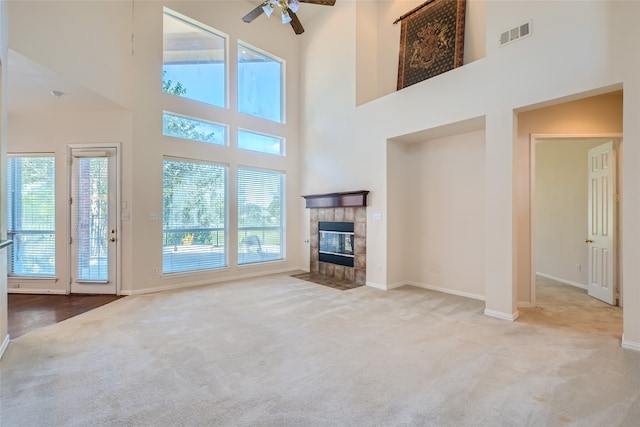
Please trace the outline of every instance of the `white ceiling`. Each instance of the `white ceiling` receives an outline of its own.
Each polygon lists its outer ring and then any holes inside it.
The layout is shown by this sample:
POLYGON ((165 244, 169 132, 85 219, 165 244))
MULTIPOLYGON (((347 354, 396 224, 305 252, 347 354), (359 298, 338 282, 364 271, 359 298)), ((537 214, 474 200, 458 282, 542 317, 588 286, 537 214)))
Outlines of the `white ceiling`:
POLYGON ((33 61, 17 52, 9 50, 8 59, 7 84, 5 85, 7 93, 7 109, 9 114, 24 112, 37 113, 50 111, 63 112, 113 111, 123 109, 119 105, 33 61), (51 91, 58 91, 63 93, 61 97, 52 96, 51 91))

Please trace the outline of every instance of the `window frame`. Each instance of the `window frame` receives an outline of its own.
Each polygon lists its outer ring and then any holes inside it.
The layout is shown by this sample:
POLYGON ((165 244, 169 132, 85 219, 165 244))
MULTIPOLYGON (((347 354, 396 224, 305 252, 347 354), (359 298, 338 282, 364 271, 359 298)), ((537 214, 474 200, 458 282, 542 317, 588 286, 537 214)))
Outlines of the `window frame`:
POLYGON ((231 231, 229 225, 229 175, 230 169, 229 165, 224 163, 205 160, 164 155, 162 159, 163 178, 162 191, 163 192, 161 225, 162 240, 161 253, 162 251, 161 266, 162 276, 172 276, 190 274, 196 274, 205 272, 218 271, 228 269, 230 264, 229 259, 229 243, 231 231), (223 213, 224 219, 222 229, 224 234, 223 255, 223 265, 199 269, 194 269, 171 271, 165 271, 164 250, 165 252, 164 236, 168 229, 165 228, 165 221, 164 214, 165 210, 164 199, 164 191, 165 187, 164 180, 164 169, 165 161, 183 162, 187 163, 202 164, 219 167, 223 170, 224 185, 223 183, 224 195, 223 199, 224 205, 223 213))
MULTIPOLYGON (((223 105, 222 106, 187 97, 172 94, 162 90, 162 92, 174 96, 193 102, 198 102, 208 106, 216 108, 229 109, 230 105, 230 69, 229 34, 223 32, 186 15, 180 13, 165 6, 163 9, 163 20, 166 14, 176 19, 180 20, 201 30, 222 38, 224 42, 224 62, 223 95, 223 105)), ((162 47, 163 57, 161 70, 164 71, 164 24, 162 27, 163 40, 162 47)))
MULTIPOLYGON (((238 267, 257 265, 261 265, 266 263, 279 262, 285 261, 287 257, 286 246, 286 178, 287 174, 286 171, 258 167, 246 165, 238 165, 236 172, 236 192, 235 196, 237 212, 236 213, 236 230, 233 231, 238 238, 236 249, 237 263, 238 267), (240 171, 248 171, 277 174, 279 175, 280 183, 280 210, 279 221, 280 243, 280 249, 279 258, 273 258, 262 260, 244 262, 240 262, 240 248, 242 243, 240 237, 241 230, 240 223, 240 171)), ((260 242, 263 244, 266 242, 260 242)))
POLYGON ((200 143, 209 144, 215 146, 221 147, 225 146, 229 146, 229 126, 225 124, 181 114, 166 110, 163 110, 163 118, 162 133, 164 137, 172 138, 200 143), (219 144, 215 142, 201 140, 201 139, 188 138, 180 136, 172 135, 165 133, 164 119, 166 115, 172 116, 178 118, 216 126, 224 129, 224 140, 222 144, 219 144))
POLYGON ((269 134, 270 133, 256 131, 241 127, 238 127, 236 131, 236 148, 242 152, 257 153, 270 156, 281 157, 286 157, 286 138, 277 135, 269 134), (271 138, 275 138, 280 140, 280 151, 278 154, 269 152, 240 147, 240 136, 239 138, 241 132, 250 133, 257 135, 271 138))
POLYGON ((287 123, 286 119, 287 115, 286 88, 286 84, 287 80, 286 75, 286 60, 256 46, 238 39, 236 43, 236 59, 235 63, 236 69, 236 111, 240 114, 274 123, 285 125, 287 123), (280 120, 277 121, 247 113, 240 111, 239 104, 239 71, 238 50, 243 47, 273 60, 280 63, 281 68, 280 83, 280 120))
POLYGON ((58 171, 56 155, 52 152, 31 152, 27 153, 19 152, 10 152, 6 154, 7 161, 6 162, 7 170, 3 179, 7 180, 7 206, 5 211, 6 217, 6 228, 7 237, 13 240, 12 236, 15 232, 13 225, 10 220, 14 215, 9 215, 9 207, 14 208, 14 203, 8 203, 8 200, 13 192, 7 175, 9 170, 9 161, 12 159, 37 158, 47 158, 52 159, 53 163, 53 230, 48 230, 53 236, 53 255, 54 259, 53 266, 53 274, 40 275, 32 274, 16 274, 12 272, 14 263, 10 258, 13 254, 18 244, 15 240, 7 252, 7 279, 14 279, 42 280, 51 279, 55 279, 58 273, 57 266, 57 246, 58 242, 57 235, 57 212, 58 182, 57 177, 58 171))

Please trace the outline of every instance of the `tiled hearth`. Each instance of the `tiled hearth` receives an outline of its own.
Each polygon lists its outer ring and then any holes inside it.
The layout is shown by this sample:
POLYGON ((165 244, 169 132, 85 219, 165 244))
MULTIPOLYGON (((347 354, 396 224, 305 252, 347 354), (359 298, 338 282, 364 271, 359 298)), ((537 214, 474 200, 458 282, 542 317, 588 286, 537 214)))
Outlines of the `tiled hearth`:
POLYGON ((310 217, 310 272, 314 274, 318 274, 354 283, 359 286, 366 284, 366 207, 339 207, 337 208, 325 208, 311 209, 310 217), (319 248, 318 225, 319 221, 344 222, 354 222, 354 267, 350 267, 323 262, 319 261, 319 248))

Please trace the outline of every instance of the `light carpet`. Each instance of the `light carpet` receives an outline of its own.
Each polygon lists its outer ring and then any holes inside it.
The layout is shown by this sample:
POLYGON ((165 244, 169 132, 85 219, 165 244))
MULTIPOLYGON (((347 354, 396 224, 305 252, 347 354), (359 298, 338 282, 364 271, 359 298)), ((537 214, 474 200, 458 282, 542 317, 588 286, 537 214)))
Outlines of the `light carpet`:
POLYGON ((0 426, 567 426, 637 426, 640 419, 640 353, 621 348, 619 332, 614 328, 595 330, 538 322, 525 310, 520 321, 510 322, 483 316, 484 302, 407 286, 385 292, 368 287, 341 291, 282 275, 181 290, 129 297, 13 340, 0 363, 0 426))

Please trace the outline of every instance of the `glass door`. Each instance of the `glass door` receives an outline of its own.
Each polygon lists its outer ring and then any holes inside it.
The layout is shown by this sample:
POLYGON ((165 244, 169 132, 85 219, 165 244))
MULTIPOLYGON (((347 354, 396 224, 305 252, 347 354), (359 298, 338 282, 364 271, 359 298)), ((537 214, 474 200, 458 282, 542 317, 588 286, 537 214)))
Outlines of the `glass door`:
POLYGON ((69 242, 70 246, 70 275, 71 293, 96 294, 118 294, 116 267, 118 245, 117 214, 117 148, 71 148, 70 155, 71 172, 70 179, 70 204, 71 234, 69 242))

